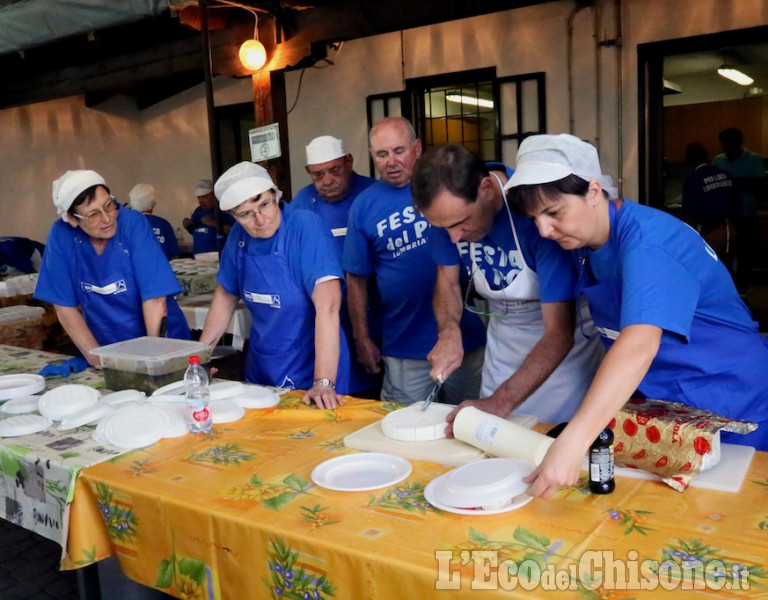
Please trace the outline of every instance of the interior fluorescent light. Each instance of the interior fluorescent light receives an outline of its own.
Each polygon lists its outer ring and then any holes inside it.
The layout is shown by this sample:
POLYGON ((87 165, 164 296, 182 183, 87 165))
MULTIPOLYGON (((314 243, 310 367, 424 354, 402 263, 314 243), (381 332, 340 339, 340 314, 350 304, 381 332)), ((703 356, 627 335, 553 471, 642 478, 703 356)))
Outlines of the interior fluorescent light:
POLYGON ((751 85, 754 81, 752 78, 735 68, 724 64, 717 71, 719 75, 732 81, 740 85, 745 86, 751 85))
POLYGON ((453 102, 467 104, 474 106, 479 106, 479 107, 492 109, 494 105, 493 101, 459 94, 446 94, 446 100, 453 102))

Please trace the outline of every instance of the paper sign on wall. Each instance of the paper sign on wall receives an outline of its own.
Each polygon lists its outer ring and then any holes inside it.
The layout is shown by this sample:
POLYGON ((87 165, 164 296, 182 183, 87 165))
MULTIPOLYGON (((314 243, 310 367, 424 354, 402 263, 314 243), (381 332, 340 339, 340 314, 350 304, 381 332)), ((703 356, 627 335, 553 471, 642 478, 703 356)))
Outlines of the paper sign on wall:
POLYGON ((253 162, 259 162, 280 157, 281 151, 278 122, 265 126, 256 128, 249 130, 249 140, 253 162))

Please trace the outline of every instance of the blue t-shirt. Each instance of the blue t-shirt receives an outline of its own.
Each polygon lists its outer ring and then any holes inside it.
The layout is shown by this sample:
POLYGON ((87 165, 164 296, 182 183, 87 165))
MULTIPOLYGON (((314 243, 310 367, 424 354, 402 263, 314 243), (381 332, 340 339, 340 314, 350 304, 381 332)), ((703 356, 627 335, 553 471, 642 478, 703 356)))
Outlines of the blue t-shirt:
POLYGON ((351 176, 348 192, 345 198, 338 202, 329 202, 319 195, 314 184, 310 184, 301 189, 291 201, 291 206, 300 209, 312 210, 319 216, 331 232, 336 242, 341 257, 347 230, 348 214, 353 202, 357 196, 375 182, 373 178, 362 176, 354 172, 351 176))
MULTIPOLYGON (((413 207, 410 185, 397 189, 384 182, 377 181, 360 195, 351 207, 342 263, 345 271, 361 276, 375 275, 382 302, 383 320, 382 355, 390 357, 412 359, 424 359, 437 341, 437 326, 432 306, 433 295, 436 278, 436 266, 431 257, 427 242, 431 229, 429 223, 418 210, 413 207)), ((465 350, 469 351, 479 348, 485 343, 485 328, 476 315, 466 313, 462 318, 461 324, 465 350)))
POLYGON ((610 240, 596 251, 582 249, 572 252, 581 272, 580 286, 590 300, 590 308, 606 347, 610 347, 622 328, 635 324, 651 324, 664 330, 659 351, 638 389, 648 397, 679 402, 718 413, 731 418, 768 421, 768 341, 758 334, 757 325, 739 296, 728 272, 715 253, 694 230, 669 214, 625 200, 618 212, 612 207, 610 240), (595 289, 600 291, 599 296, 589 298, 595 289))
MULTIPOLYGON (((764 178, 766 175, 766 168, 762 156, 747 149, 743 149, 742 153, 735 158, 730 158, 724 154, 717 155, 711 164, 725 171, 734 178, 748 179, 759 178, 764 178)), ((739 188, 738 183, 736 181, 739 192, 741 202, 740 211, 740 216, 748 216, 755 217, 756 209, 757 196, 755 192, 739 188)))
MULTIPOLYGON (((199 205, 192 214, 190 218, 192 222, 191 228, 191 232, 193 236, 193 250, 194 254, 218 251, 217 231, 216 227, 203 224, 202 220, 207 217, 216 218, 216 209, 205 209, 199 205)), ((227 212, 221 212, 221 224, 232 226, 236 220, 227 212)))
POLYGON ((39 242, 22 237, 0 237, 0 275, 4 275, 11 271, 9 267, 23 273, 31 273, 35 272, 35 268, 32 262, 31 258, 36 249, 43 255, 45 246, 39 242))
MULTIPOLYGON (((334 276, 343 280, 343 275, 332 237, 325 230, 317 216, 307 211, 296 210, 287 203, 283 208, 280 227, 286 237, 285 246, 285 253, 291 272, 295 279, 301 283, 305 292, 310 300, 317 279, 327 276, 334 276)), ((233 295, 241 296, 243 275, 239 270, 237 262, 238 248, 244 245, 248 254, 266 255, 273 251, 277 242, 277 235, 264 239, 251 237, 240 224, 236 223, 232 229, 222 252, 217 279, 227 292, 233 295)))
POLYGON ((143 215, 137 211, 121 208, 117 214, 117 230, 115 236, 108 240, 103 253, 97 254, 87 235, 81 228, 75 228, 59 219, 51 227, 34 297, 60 306, 73 307, 81 306, 86 323, 98 342, 104 345, 146 335, 142 305, 142 301, 165 296, 167 303, 167 337, 190 339, 191 335, 185 318, 172 295, 181 292, 180 285, 143 215))
POLYGON ((169 260, 179 255, 178 245, 173 228, 168 221, 161 217, 150 214, 144 215, 149 223, 152 230, 164 253, 169 260))

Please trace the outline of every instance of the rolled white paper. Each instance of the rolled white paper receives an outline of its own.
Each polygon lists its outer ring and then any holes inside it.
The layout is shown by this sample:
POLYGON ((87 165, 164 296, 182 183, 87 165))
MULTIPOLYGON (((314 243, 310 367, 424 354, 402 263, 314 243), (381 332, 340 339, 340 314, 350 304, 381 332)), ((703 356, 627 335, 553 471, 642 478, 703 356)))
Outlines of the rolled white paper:
POLYGON ((554 439, 542 434, 502 418, 482 411, 474 407, 466 407, 457 414, 453 424, 454 437, 481 449, 491 455, 501 457, 518 458, 539 465, 554 439))

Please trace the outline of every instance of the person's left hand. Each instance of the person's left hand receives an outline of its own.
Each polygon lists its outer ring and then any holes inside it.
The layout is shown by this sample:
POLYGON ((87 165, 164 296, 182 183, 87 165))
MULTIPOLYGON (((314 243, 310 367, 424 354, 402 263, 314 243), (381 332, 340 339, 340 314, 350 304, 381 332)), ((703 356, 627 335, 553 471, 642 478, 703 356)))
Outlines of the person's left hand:
POLYGON ((315 384, 311 389, 307 391, 302 400, 305 404, 310 405, 313 400, 316 403, 317 407, 323 409, 334 409, 344 404, 343 396, 339 394, 332 387, 315 384))

